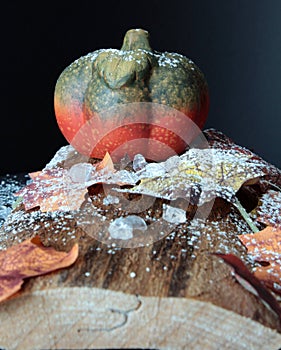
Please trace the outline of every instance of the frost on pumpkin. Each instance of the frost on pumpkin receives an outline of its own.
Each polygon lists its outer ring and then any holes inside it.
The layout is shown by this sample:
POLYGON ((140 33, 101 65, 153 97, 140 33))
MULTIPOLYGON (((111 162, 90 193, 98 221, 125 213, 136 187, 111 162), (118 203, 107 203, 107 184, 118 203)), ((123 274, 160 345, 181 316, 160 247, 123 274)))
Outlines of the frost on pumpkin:
POLYGON ((217 197, 221 197, 231 202, 235 194, 245 182, 256 179, 265 174, 260 163, 247 154, 239 153, 234 150, 212 149, 190 149, 189 151, 180 156, 173 156, 163 163, 154 164, 154 169, 149 169, 150 164, 146 165, 138 174, 141 180, 140 184, 130 189, 120 190, 119 191, 134 193, 144 194, 171 200, 179 198, 189 199, 192 204, 202 205, 217 197))

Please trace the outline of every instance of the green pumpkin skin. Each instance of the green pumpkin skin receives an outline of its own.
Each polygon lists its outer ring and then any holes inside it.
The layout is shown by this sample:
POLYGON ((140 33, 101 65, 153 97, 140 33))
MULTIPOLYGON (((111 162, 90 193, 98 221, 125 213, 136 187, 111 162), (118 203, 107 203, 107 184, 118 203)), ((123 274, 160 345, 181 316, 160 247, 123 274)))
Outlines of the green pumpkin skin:
POLYGON ((174 131, 168 130, 167 125, 173 125, 173 130, 181 130, 185 125, 176 125, 181 118, 176 118, 174 113, 161 113, 155 116, 155 120, 150 118, 149 123, 142 123, 138 120, 133 124, 130 117, 130 125, 120 127, 120 118, 125 120, 121 123, 126 125, 126 114, 102 113, 118 106, 124 107, 131 104, 133 106, 140 102, 159 104, 176 110, 185 115, 197 125, 199 130, 203 128, 209 111, 209 96, 207 83, 203 74, 193 62, 184 56, 177 53, 159 52, 152 50, 149 44, 148 33, 141 29, 133 29, 126 33, 121 50, 111 49, 104 49, 95 51, 76 60, 62 72, 56 84, 55 91, 55 113, 59 127, 66 139, 80 152, 90 157, 101 158, 108 152, 114 155, 116 160, 126 153, 131 157, 138 153, 143 153, 147 158, 159 161, 165 159, 173 154, 183 152, 187 146, 186 142, 174 131), (148 143, 147 140, 156 140, 148 143), (142 139, 147 141, 138 142, 142 139))

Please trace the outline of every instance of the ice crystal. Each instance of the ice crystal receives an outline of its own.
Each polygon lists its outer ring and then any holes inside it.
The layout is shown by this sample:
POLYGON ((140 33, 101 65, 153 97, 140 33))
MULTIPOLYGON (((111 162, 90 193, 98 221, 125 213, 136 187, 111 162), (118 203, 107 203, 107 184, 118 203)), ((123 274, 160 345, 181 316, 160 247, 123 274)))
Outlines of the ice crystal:
POLYGON ((163 204, 163 219, 167 221, 168 222, 177 224, 184 223, 186 220, 186 211, 182 209, 163 204))
POLYGON ((121 217, 116 219, 112 222, 110 223, 108 231, 109 231, 111 237, 115 239, 119 239, 126 240, 133 238, 133 232, 134 230, 138 230, 145 231, 147 228, 145 221, 141 218, 135 215, 130 215, 126 217, 121 217))

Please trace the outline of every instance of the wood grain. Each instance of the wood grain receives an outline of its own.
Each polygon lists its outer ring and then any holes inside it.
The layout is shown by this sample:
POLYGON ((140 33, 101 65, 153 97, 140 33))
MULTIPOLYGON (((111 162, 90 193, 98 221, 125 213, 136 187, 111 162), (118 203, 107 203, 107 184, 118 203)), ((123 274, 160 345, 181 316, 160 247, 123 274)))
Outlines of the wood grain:
MULTIPOLYGON (((25 211, 22 205, 18 206, 4 226, 0 230, 0 247, 4 249, 38 234, 44 244, 66 252, 77 242, 79 246, 79 257, 73 266, 50 274, 26 280, 21 291, 11 299, 0 304, 0 349, 56 349, 119 348, 212 349, 267 349, 277 350, 281 345, 281 326, 279 317, 264 305, 261 300, 249 292, 236 281, 227 265, 210 253, 231 253, 237 255, 250 267, 252 262, 248 260, 246 249, 237 237, 240 233, 249 233, 249 228, 234 208, 222 199, 216 199, 207 220, 191 220, 194 210, 192 206, 187 207, 187 221, 173 227, 169 234, 151 244, 140 247, 119 249, 96 239, 101 229, 113 219, 122 215, 126 216, 129 212, 116 205, 105 207, 102 202, 106 194, 98 184, 91 189, 91 200, 100 213, 96 218, 90 230, 81 224, 80 218, 68 214, 54 215, 42 213, 37 209, 25 211)), ((156 199, 150 207, 139 214, 144 218, 148 215, 161 223, 164 200, 156 199)), ((243 202, 243 196, 249 198, 245 189, 238 195, 243 202)), ((250 211, 252 204, 244 202, 244 206, 250 211)), ((129 197, 133 201, 137 198, 129 197)))
POLYGON ((0 346, 9 349, 31 350, 36 349, 88 349, 127 348, 216 350, 221 349, 238 350, 260 349, 277 350, 281 343, 281 334, 247 318, 209 303, 188 298, 176 298, 146 297, 127 294, 99 288, 79 287, 69 287, 45 290, 38 290, 28 295, 23 295, 13 300, 8 301, 0 306, 1 336, 0 346))

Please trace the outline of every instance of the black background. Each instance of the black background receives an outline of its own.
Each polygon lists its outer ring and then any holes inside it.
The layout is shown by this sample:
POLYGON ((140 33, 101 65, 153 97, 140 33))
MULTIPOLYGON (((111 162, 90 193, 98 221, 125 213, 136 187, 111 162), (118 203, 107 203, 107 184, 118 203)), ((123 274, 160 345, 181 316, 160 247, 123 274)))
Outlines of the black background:
POLYGON ((204 128, 213 127, 222 131, 239 143, 253 150, 270 162, 281 168, 280 145, 281 115, 281 0, 239 0, 233 1, 219 0, 165 1, 153 0, 149 2, 137 1, 116 1, 39 2, 11 1, 1 5, 1 122, 1 135, 0 139, 1 159, 0 174, 35 171, 43 168, 60 146, 67 144, 56 123, 53 105, 53 94, 57 78, 64 68, 81 56, 100 48, 120 48, 124 33, 131 28, 143 28, 150 32, 152 46, 155 50, 178 52, 192 59, 203 71, 209 84, 211 105, 208 120, 204 128))

